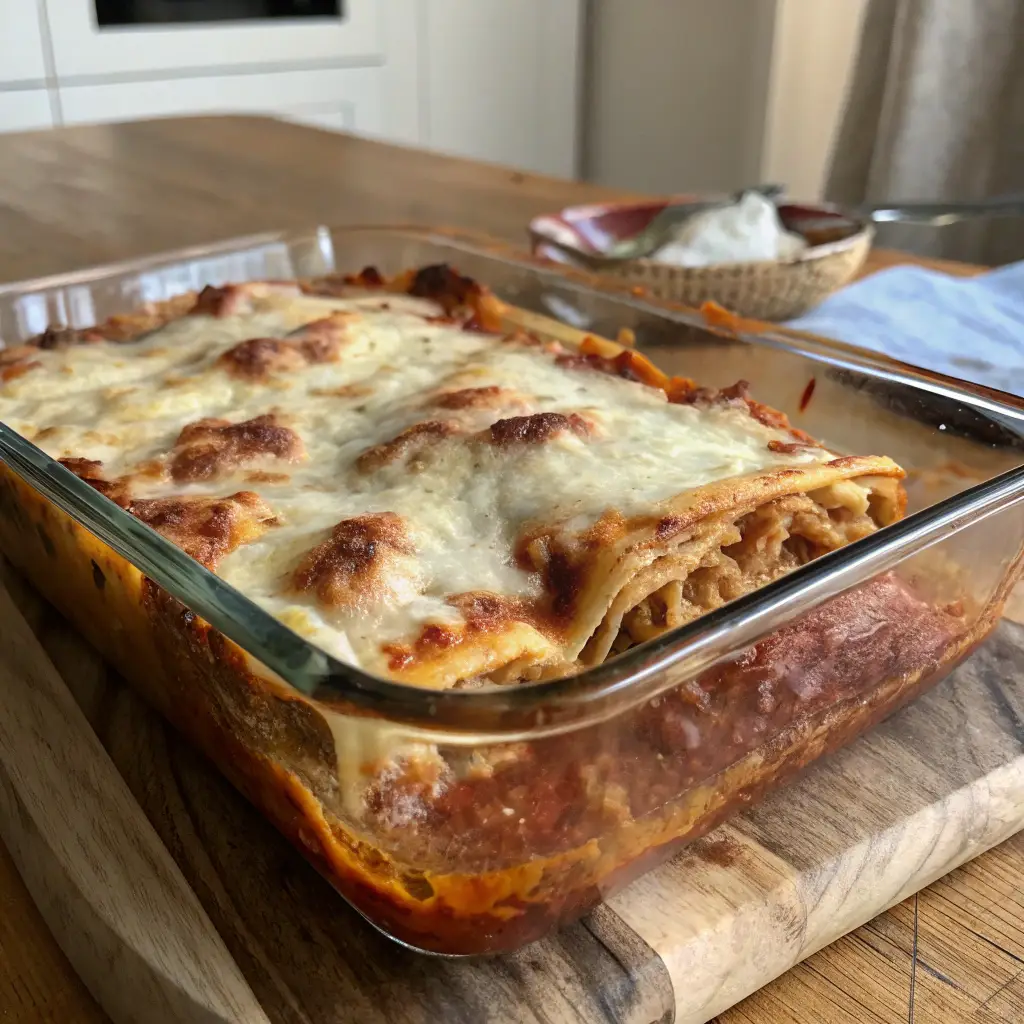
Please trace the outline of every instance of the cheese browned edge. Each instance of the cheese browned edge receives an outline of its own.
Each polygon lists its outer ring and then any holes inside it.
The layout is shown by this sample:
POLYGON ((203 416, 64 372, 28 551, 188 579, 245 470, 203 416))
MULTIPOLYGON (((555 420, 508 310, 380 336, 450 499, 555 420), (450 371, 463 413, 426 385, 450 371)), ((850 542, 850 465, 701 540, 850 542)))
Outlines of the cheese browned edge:
MULTIPOLYGON (((668 843, 700 834, 740 805, 823 752, 842 743, 937 678, 992 627, 999 609, 994 601, 969 630, 943 637, 926 663, 886 679, 868 680, 868 698, 836 706, 824 719, 795 718, 762 753, 756 749, 695 792, 677 794, 660 815, 635 822, 621 821, 597 842, 490 871, 430 875, 380 849, 374 836, 339 810, 332 736, 319 711, 284 685, 256 671, 244 653, 181 606, 2 465, 0 479, 0 537, 5 553, 170 720, 180 727, 352 902, 397 936, 422 947, 450 953, 488 952, 514 948, 591 905, 617 879, 624 879, 635 866, 664 856, 668 843)), ((610 342, 583 339, 585 345, 601 347, 603 357, 620 354, 610 342)), ((488 301, 486 310, 511 320, 510 311, 488 301)), ((149 311, 141 319, 148 322, 163 313, 149 311)))
MULTIPOLYGON (((873 456, 843 456, 806 468, 787 467, 715 481, 663 502, 659 515, 627 518, 609 513, 567 543, 543 525, 537 533, 520 537, 516 555, 520 564, 540 574, 555 612, 563 608, 561 643, 580 652, 574 665, 543 669, 530 664, 546 643, 511 602, 463 601, 464 627, 428 627, 416 643, 396 646, 390 667, 396 680, 427 686, 448 686, 481 672, 499 650, 508 664, 486 677, 498 682, 545 678, 601 663, 614 653, 687 622, 737 596, 761 586, 817 554, 840 547, 902 517, 906 504, 902 469, 889 458, 873 456), (779 547, 791 536, 804 553, 779 557, 779 547)), ((777 450, 824 447, 790 423, 785 414, 750 398, 745 381, 720 391, 700 387, 691 378, 669 377, 633 348, 631 331, 617 343, 506 304, 478 284, 446 266, 385 278, 372 267, 356 275, 332 275, 305 283, 310 292, 346 295, 353 287, 410 293, 438 301, 449 316, 461 319, 467 329, 512 330, 570 346, 579 354, 561 359, 663 390, 672 403, 745 403, 751 418, 790 437, 777 450)), ((546 414, 520 418, 522 430, 541 426, 546 414)), ((554 429, 577 429, 570 419, 559 417, 554 429)))
POLYGON ((180 297, 94 330, 46 332, 37 347, 65 349, 66 355, 32 356, 32 345, 0 359, 16 375, 7 389, 30 436, 76 473, 325 650, 373 673, 431 688, 515 683, 572 674, 701 615, 901 516, 901 468, 883 456, 835 456, 776 411, 751 399, 743 382, 718 391, 665 375, 635 350, 587 335, 571 349, 535 331, 509 334, 509 323, 525 316, 450 267, 433 265, 387 281, 375 271, 305 282, 303 301, 293 281, 207 287, 187 304, 180 297), (88 384, 108 361, 114 382, 107 404, 76 418, 77 391, 47 419, 46 398, 63 373, 82 374, 85 403, 98 400, 88 384), (405 359, 415 388, 378 404, 361 358, 378 351, 381 395, 405 359), (107 334, 124 341, 171 322, 182 329, 125 353, 80 351, 107 334), (155 423, 131 458, 133 417, 155 423), (473 572, 457 569, 456 529, 472 554, 473 572), (395 314, 387 295, 410 295, 418 311, 395 314), (368 301, 380 305, 375 314, 325 304, 368 301), (159 360, 177 349, 185 362, 163 370, 159 360), (117 376, 132 363, 157 374, 117 376), (233 405, 208 397, 232 388, 233 405), (439 332, 443 348, 431 351, 430 331, 439 332), (332 472, 332 445, 346 453, 332 472), (352 437, 368 445, 353 459, 352 437), (388 349, 396 329, 403 345, 388 349))

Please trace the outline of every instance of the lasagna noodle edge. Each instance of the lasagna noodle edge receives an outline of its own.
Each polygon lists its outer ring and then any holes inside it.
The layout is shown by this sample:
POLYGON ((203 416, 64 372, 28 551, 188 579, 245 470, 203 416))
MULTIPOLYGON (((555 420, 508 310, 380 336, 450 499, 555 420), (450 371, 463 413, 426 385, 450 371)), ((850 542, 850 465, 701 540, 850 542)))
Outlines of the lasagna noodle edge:
MULTIPOLYGON (((803 468, 788 468, 719 481, 678 495, 664 504, 662 517, 646 517, 610 542, 601 543, 588 552, 579 573, 581 584, 573 596, 570 616, 558 637, 512 617, 483 632, 464 632, 455 644, 426 653, 391 671, 397 681, 440 689, 479 681, 509 683, 560 676, 601 662, 612 654, 624 616, 662 586, 675 580, 683 585, 710 552, 717 555, 737 533, 736 521, 788 497, 803 496, 827 519, 827 510, 816 496, 857 516, 866 505, 871 524, 863 530, 865 534, 899 519, 903 511, 902 468, 886 457, 853 456, 803 468), (834 487, 846 481, 856 486, 855 492, 834 487)), ((775 565, 728 598, 750 592, 796 566, 775 565)), ((670 623, 655 632, 664 632, 680 623, 670 623)))

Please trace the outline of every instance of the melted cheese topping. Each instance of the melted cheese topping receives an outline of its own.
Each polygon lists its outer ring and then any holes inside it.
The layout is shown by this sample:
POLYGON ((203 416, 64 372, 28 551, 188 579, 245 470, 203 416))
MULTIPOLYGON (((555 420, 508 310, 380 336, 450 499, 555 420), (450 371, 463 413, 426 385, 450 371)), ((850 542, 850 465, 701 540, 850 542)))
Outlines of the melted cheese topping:
POLYGON ((84 344, 32 355, 41 365, 0 385, 0 418, 54 457, 98 460, 105 480, 130 476, 131 499, 218 498, 253 492, 230 506, 266 508, 259 529, 234 531, 242 540, 216 563, 216 572, 287 625, 333 655, 380 675, 394 674, 387 645, 414 641, 426 624, 457 625, 463 618, 449 597, 479 591, 514 600, 538 599, 543 584, 515 558, 518 539, 539 524, 582 532, 612 508, 625 516, 659 515, 667 499, 727 477, 830 461, 832 453, 812 447, 770 451, 768 442, 792 442, 789 432, 765 426, 741 403, 670 404, 662 391, 589 368, 559 364, 556 353, 538 343, 475 333, 435 319, 436 307, 404 296, 340 299, 269 293, 236 316, 185 316, 135 342, 84 344), (243 341, 301 336, 302 326, 343 311, 342 341, 332 362, 290 357, 261 375, 234 372, 223 355, 243 341), (170 469, 186 435, 219 442, 236 424, 268 421, 296 438, 270 448, 231 440, 231 457, 198 479, 175 478, 170 469), (496 429, 494 423, 516 417, 532 417, 496 429), (220 427, 193 427, 200 420, 218 421, 220 427))

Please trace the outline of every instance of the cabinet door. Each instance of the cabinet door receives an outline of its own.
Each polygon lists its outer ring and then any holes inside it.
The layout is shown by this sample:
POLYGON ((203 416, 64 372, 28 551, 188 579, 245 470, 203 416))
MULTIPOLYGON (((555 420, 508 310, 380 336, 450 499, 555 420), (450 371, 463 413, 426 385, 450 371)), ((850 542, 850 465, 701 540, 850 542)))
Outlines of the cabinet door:
POLYGON ((37 0, 0 0, 0 82, 36 81, 41 82, 47 78, 40 24, 40 9, 37 0))
POLYGON ((583 0, 421 0, 421 14, 425 22, 422 80, 426 82, 427 125, 426 140, 434 148, 467 156, 553 174, 574 175, 576 167, 583 0))
POLYGON ((200 77, 172 81, 99 84, 61 87, 60 96, 65 124, 129 120, 200 113, 252 113, 271 114, 328 127, 377 136, 381 131, 379 67, 326 70, 279 72, 261 74, 200 77))
MULTIPOLYGON (((190 22, 99 28, 92 0, 46 0, 57 78, 119 74, 151 74, 169 70, 229 68, 240 65, 288 64, 363 59, 367 64, 381 59, 381 41, 379 0, 345 0, 342 18, 234 21, 212 24, 190 22)), ((8 4, 32 3, 36 0, 6 0, 8 4)))
POLYGON ((0 132, 19 131, 53 127, 53 121, 49 95, 46 89, 0 91, 0 132))

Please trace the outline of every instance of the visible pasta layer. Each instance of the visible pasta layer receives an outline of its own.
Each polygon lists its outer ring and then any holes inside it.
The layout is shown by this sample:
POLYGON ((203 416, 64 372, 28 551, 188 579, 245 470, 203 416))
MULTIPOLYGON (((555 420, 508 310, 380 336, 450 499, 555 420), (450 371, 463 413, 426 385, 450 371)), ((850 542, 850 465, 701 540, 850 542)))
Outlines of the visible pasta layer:
POLYGON ((504 683, 570 673, 676 626, 900 517, 902 471, 887 458, 835 455, 749 396, 746 384, 711 391, 683 378, 669 379, 638 353, 585 337, 578 349, 500 328, 502 306, 479 285, 444 266, 413 271, 387 286, 376 272, 312 283, 258 283, 211 288, 88 331, 53 331, 0 359, 0 417, 97 489, 173 541, 294 629, 336 656, 380 675, 430 688, 504 683))
POLYGON ((767 503, 734 519, 727 516, 711 525, 704 536, 658 558, 619 593, 589 646, 587 662, 601 661, 610 653, 653 638, 670 629, 676 628, 774 580, 818 556, 874 532, 877 527, 870 515, 845 505, 829 510, 810 495, 792 495, 767 503))

